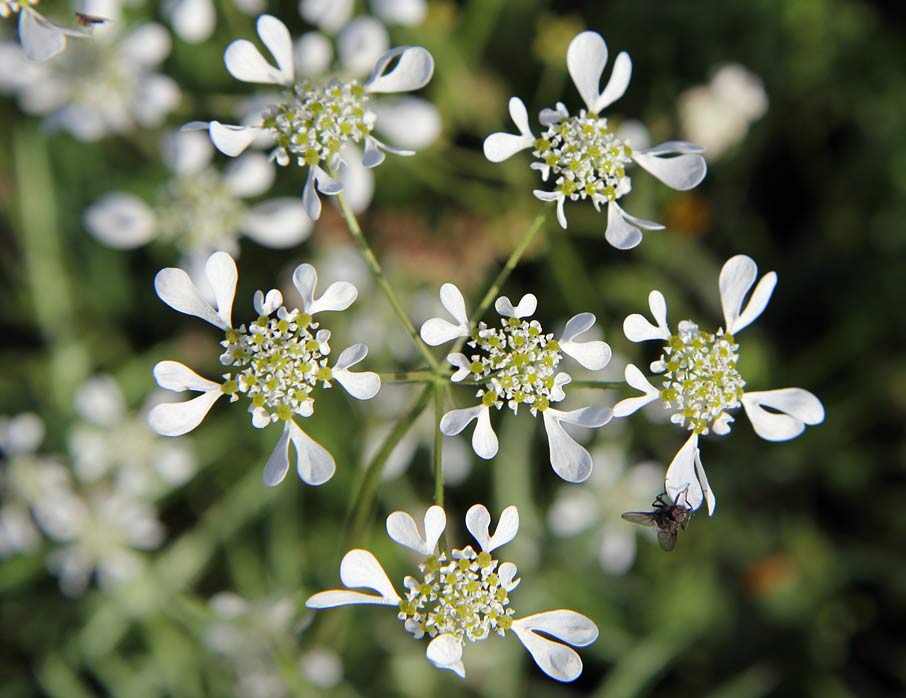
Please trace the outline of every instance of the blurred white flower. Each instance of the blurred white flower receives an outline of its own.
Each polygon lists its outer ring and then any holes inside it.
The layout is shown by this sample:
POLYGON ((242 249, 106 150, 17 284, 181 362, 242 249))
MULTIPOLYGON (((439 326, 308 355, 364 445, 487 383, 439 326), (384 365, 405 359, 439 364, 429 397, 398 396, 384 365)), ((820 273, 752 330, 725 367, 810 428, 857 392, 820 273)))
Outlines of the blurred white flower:
POLYGON ((69 431, 69 450, 76 475, 83 482, 93 482, 103 479, 113 480, 117 491, 148 500, 156 500, 188 481, 195 473, 198 466, 189 442, 163 439, 148 428, 147 411, 160 400, 153 398, 140 413, 129 413, 120 388, 109 375, 97 375, 81 386, 76 395, 76 411, 84 421, 75 424, 69 431))
POLYGON ((636 531, 643 532, 647 530, 625 525, 620 517, 628 502, 650 500, 653 492, 661 490, 664 468, 649 461, 627 467, 625 447, 615 444, 606 444, 593 449, 592 454, 596 468, 583 488, 560 486, 548 514, 548 523, 555 536, 572 537, 593 529, 598 561, 603 569, 610 574, 626 574, 636 558, 636 531))
POLYGON ((287 88, 280 100, 251 123, 243 125, 224 125, 217 121, 189 123, 184 129, 208 129, 213 144, 222 152, 231 156, 238 156, 261 135, 268 135, 274 147, 269 156, 284 167, 293 161, 300 167, 309 169, 302 197, 308 216, 314 220, 320 216, 321 204, 317 191, 333 196, 343 191, 342 182, 337 179, 348 165, 343 146, 364 143, 361 164, 370 169, 384 161, 384 151, 411 156, 414 151, 391 147, 372 135, 375 128, 380 128, 370 102, 374 94, 408 92, 425 86, 433 76, 434 63, 430 53, 421 47, 404 47, 387 51, 378 58, 370 78, 362 85, 356 80, 341 82, 335 79, 325 86, 318 86, 309 81, 295 82, 294 49, 287 27, 272 15, 262 15, 256 23, 259 36, 274 58, 277 66, 271 65, 251 42, 243 39, 232 42, 223 56, 227 69, 236 78, 244 82, 283 86, 287 88))
POLYGON ((367 346, 358 343, 341 352, 334 365, 329 365, 330 333, 313 318, 318 312, 346 310, 356 299, 358 290, 348 282, 334 282, 316 299, 317 271, 309 264, 300 264, 293 273, 293 283, 301 298, 302 310, 286 308, 280 290, 257 291, 253 300, 258 319, 234 328, 231 317, 238 274, 234 260, 225 251, 211 254, 204 269, 217 303, 210 305, 184 270, 172 267, 159 271, 154 284, 159 297, 175 310, 198 317, 225 331, 220 362, 231 369, 223 375, 223 384, 203 378, 184 365, 174 361, 161 361, 153 370, 160 387, 177 392, 192 390, 201 394, 187 402, 158 404, 149 412, 148 422, 157 433, 168 436, 182 435, 197 427, 217 400, 226 394, 233 403, 243 396, 248 399, 253 426, 260 429, 274 422, 283 422, 283 433, 263 472, 264 483, 271 487, 282 481, 288 472, 290 442, 296 450, 298 475, 307 484, 321 485, 333 476, 336 463, 328 451, 306 434, 294 421, 295 417, 307 418, 313 414, 316 387, 330 388, 335 379, 352 396, 363 401, 374 397, 380 389, 380 377, 372 372, 354 372, 349 369, 367 356, 367 346))
POLYGON ((98 34, 95 40, 75 43, 65 54, 42 63, 29 62, 22 50, 9 42, 0 42, 0 90, 17 93, 19 105, 27 114, 44 114, 43 126, 50 130, 66 130, 79 140, 96 141, 110 134, 126 134, 139 127, 150 128, 159 126, 180 101, 180 89, 174 80, 155 71, 169 53, 171 46, 169 34, 160 24, 146 23, 124 35, 113 30, 98 34))
POLYGON ((345 554, 340 567, 340 578, 345 588, 316 593, 306 601, 306 607, 319 609, 358 604, 386 605, 397 609, 397 616, 415 639, 431 637, 426 652, 428 660, 439 668, 449 670, 464 678, 463 648, 466 641, 472 643, 486 639, 493 633, 503 637, 510 629, 526 648, 542 671, 558 681, 574 681, 582 672, 582 660, 572 647, 585 647, 597 639, 598 629, 590 619, 574 611, 560 609, 515 619, 508 595, 519 585, 516 566, 509 562, 499 563, 490 553, 514 539, 518 530, 519 518, 516 506, 505 507, 494 533, 490 534, 490 513, 479 503, 469 509, 465 518, 467 528, 479 545, 480 553, 469 547, 452 549, 449 555, 436 547, 446 525, 446 514, 440 506, 432 506, 425 514, 422 534, 412 516, 402 511, 393 512, 387 519, 387 532, 391 539, 424 557, 419 566, 422 580, 407 576, 403 581, 405 597, 399 595, 379 562, 370 551, 355 549, 345 554), (352 589, 372 589, 377 595, 352 589))
POLYGON ((764 115, 768 107, 768 99, 761 78, 739 64, 726 64, 718 67, 708 84, 691 88, 679 95, 678 110, 682 129, 685 137, 704 146, 709 160, 717 160, 728 150, 742 141, 752 123, 764 115))
POLYGON ((571 116, 564 104, 540 111, 539 120, 546 129, 537 139, 532 133, 524 103, 516 96, 509 101, 509 112, 520 134, 494 133, 484 141, 484 155, 493 162, 503 161, 522 150, 531 149, 536 161, 530 167, 539 170, 544 181, 555 175, 554 191, 535 190, 535 196, 544 201, 556 201, 558 220, 563 228, 568 227, 563 206, 566 200, 590 199, 597 210, 603 205, 607 207, 607 226, 605 236, 609 243, 619 249, 631 249, 642 241, 642 229, 655 230, 664 228, 661 224, 637 218, 624 211, 617 202, 632 189, 626 168, 635 163, 675 190, 687 190, 695 187, 705 178, 707 167, 700 146, 687 142, 672 141, 639 151, 608 129, 607 118, 599 116, 602 110, 620 98, 627 89, 631 74, 631 60, 624 51, 617 56, 611 77, 602 91, 599 84, 608 59, 607 45, 598 33, 587 31, 577 35, 570 44, 567 55, 568 70, 586 106, 577 116, 571 116))
POLYGON ((825 412, 821 401, 810 392, 797 388, 753 392, 744 390, 746 383, 738 371, 739 347, 734 336, 758 318, 767 305, 777 282, 777 273, 768 272, 755 284, 758 266, 749 256, 737 255, 727 261, 720 272, 719 287, 725 325, 713 333, 703 331, 691 320, 680 321, 676 335, 671 333, 667 321, 667 306, 663 295, 656 290, 649 293, 649 305, 655 324, 639 314, 629 315, 624 322, 624 334, 632 342, 655 340, 665 342, 660 358, 650 364, 652 373, 663 374, 662 387, 656 388, 634 364, 626 365, 625 378, 630 386, 645 394, 639 397, 624 399, 614 406, 614 416, 626 417, 647 404, 660 400, 671 414, 670 421, 692 433, 667 468, 666 490, 672 503, 682 495, 687 506, 697 511, 705 500, 712 515, 716 504, 700 459, 699 436, 713 432, 720 436, 729 434, 733 420, 728 411, 743 407, 756 433, 768 441, 790 440, 801 434, 806 425, 816 425, 824 420, 825 412))
POLYGON ((173 243, 183 254, 183 262, 190 267, 199 266, 216 249, 238 254, 238 237, 244 235, 265 246, 279 248, 294 246, 307 238, 310 232, 311 222, 298 198, 275 198, 253 205, 246 204, 243 199, 261 196, 269 189, 274 179, 274 167, 262 153, 248 153, 230 163, 223 173, 211 165, 213 147, 206 135, 196 132, 177 132, 166 134, 162 144, 162 158, 174 176, 159 191, 155 204, 150 205, 134 195, 118 191, 107 194, 86 210, 83 222, 91 234, 103 243, 117 249, 131 249, 155 239, 173 243))
POLYGON ((23 53, 31 61, 46 61, 62 52, 66 48, 66 36, 90 37, 92 32, 85 28, 63 26, 46 18, 33 7, 38 4, 38 0, 0 0, 0 17, 7 18, 18 12, 18 32, 23 53))
POLYGON ((569 374, 557 370, 563 354, 570 356, 585 368, 594 371, 604 369, 611 357, 611 348, 602 340, 578 341, 578 337, 592 328, 596 317, 590 313, 581 313, 568 321, 561 337, 555 341, 553 333, 545 334, 538 322, 523 319, 535 314, 538 299, 532 294, 526 294, 515 307, 506 296, 496 299, 495 308, 501 317, 501 329, 490 328, 483 321, 473 330, 469 322, 462 294, 454 284, 446 283, 441 287, 440 296, 442 304, 457 323, 433 317, 422 325, 420 335, 427 344, 436 346, 458 338, 469 337, 467 345, 477 352, 468 356, 461 353, 450 354, 447 359, 456 369, 450 380, 478 386, 479 406, 449 411, 440 422, 440 430, 447 436, 459 434, 475 419, 476 424, 471 443, 476 454, 485 459, 494 458, 498 449, 498 441, 490 422, 490 407, 501 409, 505 404, 516 414, 520 405, 526 405, 533 417, 541 413, 548 438, 551 466, 560 477, 570 482, 583 482, 592 472, 592 459, 588 452, 570 436, 562 426, 563 422, 589 428, 601 427, 613 417, 610 408, 597 406, 568 411, 555 410, 550 404, 565 399, 564 387, 572 380, 569 374))
MULTIPOLYGON (((161 12, 168 21, 176 35, 183 40, 190 43, 199 43, 209 39, 216 25, 217 15, 213 0, 163 0, 161 7, 161 12)), ((266 3, 262 0, 234 0, 233 5, 243 13, 247 15, 256 15, 265 9, 266 3)))
POLYGON ((283 677, 274 657, 275 648, 290 644, 295 606, 290 598, 283 596, 248 600, 232 592, 222 592, 211 598, 208 605, 214 616, 204 630, 203 640, 205 645, 214 652, 226 658, 236 682, 234 695, 240 698, 287 698, 293 694, 283 677))

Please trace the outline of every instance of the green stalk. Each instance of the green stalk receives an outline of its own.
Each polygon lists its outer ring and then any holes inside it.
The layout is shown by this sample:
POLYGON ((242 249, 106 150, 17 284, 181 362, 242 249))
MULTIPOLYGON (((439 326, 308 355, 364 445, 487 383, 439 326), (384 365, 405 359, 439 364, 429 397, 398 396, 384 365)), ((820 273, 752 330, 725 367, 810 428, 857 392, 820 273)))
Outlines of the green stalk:
MULTIPOLYGON (((511 254, 474 312, 470 320, 470 325, 474 327, 498 295, 502 287, 537 234, 549 213, 550 207, 546 205, 536 217, 520 243, 511 254)), ((459 353, 468 336, 458 338, 450 353, 459 353)))
POLYGON ((436 373, 441 373, 441 366, 421 338, 389 283, 376 256, 368 243, 354 214, 347 202, 343 193, 336 196, 343 217, 349 230, 378 285, 382 290, 408 333, 431 368, 436 373))

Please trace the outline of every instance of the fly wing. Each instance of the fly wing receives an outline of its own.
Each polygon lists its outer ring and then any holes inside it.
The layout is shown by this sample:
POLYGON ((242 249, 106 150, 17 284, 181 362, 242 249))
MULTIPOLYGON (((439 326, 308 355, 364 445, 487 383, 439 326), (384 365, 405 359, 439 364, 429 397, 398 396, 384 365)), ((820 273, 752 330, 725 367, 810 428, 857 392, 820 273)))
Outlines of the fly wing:
POLYGON ((677 538, 677 530, 660 529, 657 535, 660 546, 665 551, 672 551, 675 546, 677 538))
POLYGON ((626 512, 620 515, 625 520, 634 523, 649 527, 654 526, 656 522, 653 512, 626 512))

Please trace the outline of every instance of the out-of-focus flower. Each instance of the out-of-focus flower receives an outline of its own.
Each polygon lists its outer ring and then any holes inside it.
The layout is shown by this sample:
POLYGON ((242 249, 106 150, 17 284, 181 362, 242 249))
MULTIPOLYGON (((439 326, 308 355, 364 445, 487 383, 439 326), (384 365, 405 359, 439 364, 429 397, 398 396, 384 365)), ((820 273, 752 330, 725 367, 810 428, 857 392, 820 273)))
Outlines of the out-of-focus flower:
POLYGON ((291 599, 285 596, 248 600, 232 592, 221 592, 211 598, 208 605, 213 614, 213 620, 204 628, 203 643, 214 652, 226 658, 235 677, 235 695, 241 698, 288 698, 292 693, 281 673, 274 655, 276 648, 290 646, 295 607, 291 599))
POLYGON ((570 44, 567 54, 567 65, 572 79, 587 108, 572 117, 564 104, 540 111, 539 120, 546 129, 538 139, 532 134, 525 105, 515 96, 509 102, 510 115, 520 134, 494 133, 484 141, 484 154, 492 162, 502 162, 521 150, 531 149, 536 160, 530 167, 540 171, 543 181, 555 176, 554 191, 534 190, 535 197, 545 201, 556 201, 558 220, 563 228, 568 227, 563 207, 566 200, 590 199, 597 210, 604 204, 607 208, 606 240, 617 249, 627 249, 637 246, 642 240, 641 229, 655 230, 664 228, 661 224, 637 218, 624 211, 617 202, 632 189, 627 167, 635 163, 675 190, 689 190, 704 180, 707 168, 700 146, 688 142, 672 141, 642 150, 635 150, 608 128, 607 119, 600 116, 602 110, 620 98, 627 89, 631 74, 631 60, 624 51, 617 56, 611 77, 604 89, 599 88, 608 57, 607 45, 598 33, 587 31, 577 35, 570 44))
POLYGON ((627 467, 625 447, 615 444, 606 444, 593 449, 592 456, 596 466, 585 486, 578 488, 566 485, 559 488, 548 512, 548 522, 553 534, 563 537, 571 537, 593 529, 597 557, 602 569, 611 574, 626 574, 636 558, 636 527, 627 526, 620 518, 627 502, 650 499, 651 493, 659 489, 663 480, 663 467, 650 462, 643 462, 627 467))
POLYGON ((247 205, 242 199, 260 196, 270 188, 274 178, 274 167, 262 153, 247 153, 233 161, 222 173, 211 165, 213 146, 205 135, 195 132, 169 133, 163 142, 162 158, 174 176, 160 191, 153 206, 126 192, 108 193, 85 211, 84 225, 99 241, 118 249, 131 249, 156 239, 173 243, 184 254, 183 261, 191 268, 200 267, 209 255, 219 249, 238 255, 237 238, 243 234, 268 247, 281 248, 297 245, 309 236, 311 223, 300 201, 295 198, 274 198, 252 206, 247 205))
POLYGON ((625 399, 614 405, 614 416, 626 417, 652 401, 661 400, 672 422, 692 433, 671 462, 666 474, 666 490, 672 502, 683 493, 687 507, 698 509, 705 500, 712 515, 716 504, 700 459, 699 436, 713 432, 720 436, 729 434, 733 420, 728 411, 743 407, 756 433, 768 441, 790 440, 801 434, 806 425, 816 425, 824 420, 825 412, 821 401, 810 392, 797 388, 753 392, 744 390, 746 383, 738 370, 739 350, 735 335, 754 321, 767 306, 777 281, 776 273, 768 272, 755 284, 758 266, 749 256, 737 255, 727 260, 720 273, 719 286, 725 326, 712 333, 703 331, 691 320, 680 321, 676 335, 668 328, 666 300, 658 290, 649 293, 649 305, 655 324, 639 314, 629 315, 624 322, 624 334, 632 342, 656 340, 665 342, 661 356, 649 366, 654 374, 663 374, 662 388, 655 387, 634 364, 626 365, 625 378, 630 386, 643 392, 643 396, 625 399))
POLYGON ((28 61, 23 51, 11 42, 0 42, 0 90, 17 93, 20 106, 26 113, 46 115, 42 125, 50 130, 66 130, 79 140, 96 141, 108 135, 129 133, 138 127, 151 128, 159 126, 180 101, 180 91, 175 81, 154 71, 170 52, 171 42, 168 32, 158 23, 145 23, 125 35, 112 30, 96 35, 95 40, 75 43, 65 54, 41 63, 28 61))
POLYGON ((399 596, 381 565, 371 552, 357 548, 345 554, 340 567, 340 579, 346 588, 316 593, 305 602, 309 608, 321 609, 353 604, 372 604, 396 607, 406 630, 417 640, 427 635, 432 638, 426 650, 427 660, 464 678, 463 648, 466 641, 471 643, 487 639, 492 632, 504 638, 510 629, 526 648, 542 671, 558 681, 574 681, 582 672, 582 661, 572 647, 585 647, 597 639, 598 629, 590 619, 574 611, 561 609, 518 618, 510 605, 509 595, 519 584, 516 565, 509 562, 499 563, 490 553, 511 541, 518 531, 519 517, 515 505, 505 508, 493 535, 489 533, 490 514, 482 504, 475 504, 466 514, 466 526, 479 545, 480 553, 469 546, 451 549, 450 555, 436 547, 446 524, 446 514, 440 506, 433 506, 425 513, 423 535, 412 516, 402 511, 393 512, 387 519, 387 534, 396 542, 425 557, 419 565, 422 580, 408 576, 404 579, 405 597, 399 596), (352 590, 361 588, 373 589, 378 595, 352 590))
POLYGON ((54 57, 66 49, 66 36, 91 37, 91 32, 84 28, 62 26, 46 18, 33 7, 38 4, 38 0, 0 0, 0 17, 6 18, 17 12, 19 16, 18 31, 22 50, 27 58, 33 61, 44 61, 54 57))
POLYGON ((679 98, 678 109, 682 130, 687 138, 704 146, 709 160, 717 160, 728 150, 742 141, 752 123, 764 115, 768 107, 768 99, 761 78, 739 64, 725 64, 717 68, 708 84, 694 87, 682 93, 679 98))
POLYGON ((86 382, 77 392, 75 405, 77 413, 84 421, 75 424, 69 431, 69 448, 74 470, 80 481, 88 483, 104 479, 113 480, 117 491, 150 500, 156 500, 188 481, 195 473, 197 466, 189 441, 163 439, 149 429, 146 415, 150 408, 159 401, 153 396, 144 409, 137 413, 130 413, 118 384, 108 375, 98 375, 86 382))
POLYGON ((356 80, 345 82, 334 80, 322 88, 307 81, 296 83, 292 40, 285 25, 271 15, 262 15, 256 24, 259 36, 274 58, 278 66, 272 66, 252 43, 243 39, 235 41, 227 48, 224 58, 228 71, 236 78, 245 82, 281 85, 288 88, 279 103, 273 104, 255 123, 238 126, 224 125, 217 121, 190 123, 185 128, 207 129, 214 144, 221 152, 231 156, 238 156, 260 135, 267 135, 275 146, 270 156, 283 166, 295 161, 298 166, 309 169, 302 197, 308 215, 314 220, 320 216, 321 204, 317 191, 330 195, 340 194, 344 187, 336 177, 348 165, 342 151, 346 145, 364 143, 363 166, 370 168, 379 165, 384 159, 384 151, 411 156, 415 151, 394 148, 378 140, 373 134, 379 118, 370 103, 373 94, 407 92, 426 86, 433 73, 434 63, 430 53, 421 47, 403 47, 388 51, 379 58, 369 79, 362 85, 356 80))
POLYGON ((483 321, 473 330, 470 325, 462 294, 454 284, 446 283, 440 289, 441 302, 457 323, 440 318, 429 319, 421 326, 420 335, 428 345, 436 346, 461 337, 469 337, 468 346, 477 352, 469 356, 461 353, 450 354, 447 359, 456 369, 450 380, 479 386, 476 395, 482 400, 478 406, 450 411, 440 421, 440 431, 449 436, 460 434, 472 420, 477 420, 471 441, 476 454, 485 459, 495 457, 499 443, 490 422, 490 407, 501 409, 505 404, 516 414, 520 405, 526 405, 533 416, 541 412, 548 437, 551 466, 560 477, 570 482, 583 482, 592 472, 592 459, 588 452, 571 437, 562 426, 563 422, 590 428, 600 427, 611 420, 611 408, 595 406, 569 411, 555 410, 550 404, 565 399, 564 387, 572 380, 568 373, 557 371, 563 353, 570 356, 587 369, 596 371, 605 368, 611 357, 611 348, 603 341, 576 341, 595 324, 595 315, 583 312, 569 320, 560 339, 555 340, 552 333, 544 333, 539 322, 524 320, 535 313, 538 299, 532 294, 526 294, 515 307, 506 296, 496 299, 495 308, 501 316, 501 329, 490 328, 483 321))
POLYGON ((310 417, 314 410, 314 393, 317 387, 330 388, 336 379, 355 399, 372 399, 380 389, 380 378, 374 372, 354 372, 349 369, 367 356, 367 346, 358 343, 341 352, 334 365, 329 365, 330 333, 313 318, 318 312, 346 310, 356 299, 357 289, 348 282, 334 282, 316 299, 317 272, 310 264, 300 264, 293 273, 293 283, 302 299, 302 310, 286 308, 280 290, 256 291, 253 301, 258 318, 246 326, 233 327, 231 316, 238 274, 234 260, 225 252, 215 252, 208 260, 204 270, 216 300, 216 307, 207 302, 184 270, 170 267, 157 273, 154 285, 160 298, 175 310, 202 318, 225 332, 220 362, 229 368, 221 384, 203 378, 181 363, 166 360, 155 365, 154 374, 160 387, 177 392, 192 390, 202 394, 186 402, 159 404, 149 412, 148 422, 157 433, 168 436, 179 436, 196 428, 216 401, 226 394, 233 403, 243 396, 248 398, 253 425, 258 429, 279 421, 284 423, 283 433, 266 465, 263 477, 265 485, 274 486, 283 480, 288 472, 290 441, 296 449, 298 476, 309 485, 321 485, 332 477, 336 467, 332 455, 297 426, 294 417, 310 417))
MULTIPOLYGON (((213 0, 164 0, 161 9, 162 13, 172 27, 177 36, 188 43, 201 43, 210 37, 216 25, 217 15, 213 0)), ((257 15, 265 9, 266 3, 262 0, 234 0, 233 5, 241 12, 247 15, 257 15)))

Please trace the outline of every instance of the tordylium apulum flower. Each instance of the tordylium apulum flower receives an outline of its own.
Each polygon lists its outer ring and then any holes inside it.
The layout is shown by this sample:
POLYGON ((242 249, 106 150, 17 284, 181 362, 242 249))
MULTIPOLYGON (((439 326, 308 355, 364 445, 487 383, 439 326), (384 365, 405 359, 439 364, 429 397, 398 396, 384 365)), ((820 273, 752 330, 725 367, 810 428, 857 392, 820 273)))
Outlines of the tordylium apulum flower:
POLYGON ((479 545, 478 553, 471 546, 446 552, 436 547, 446 524, 446 514, 440 506, 432 506, 424 516, 424 536, 411 515, 401 511, 392 512, 386 521, 389 538, 425 557, 419 565, 421 580, 407 575, 404 580, 405 597, 399 595, 381 565, 371 552, 360 549, 350 550, 341 561, 340 578, 346 588, 317 593, 306 601, 306 607, 318 609, 355 604, 395 606, 406 630, 417 640, 427 635, 432 638, 426 650, 427 657, 436 667, 450 670, 464 678, 463 650, 465 642, 483 641, 493 633, 503 637, 509 629, 516 635, 545 673, 560 681, 574 681, 582 672, 582 660, 571 647, 585 647, 596 640, 599 630, 590 619, 574 611, 562 609, 516 618, 508 596, 519 584, 516 565, 509 562, 499 563, 490 553, 512 540, 518 531, 519 517, 515 505, 504 508, 493 536, 489 534, 490 514, 482 504, 475 504, 466 513, 466 526, 479 545), (373 589, 378 595, 352 590, 361 588, 373 589))
POLYGON ((611 77, 604 89, 600 91, 600 82, 608 57, 607 45, 599 34, 586 30, 571 41, 567 54, 568 70, 586 108, 571 116, 564 104, 558 102, 555 109, 542 109, 538 119, 545 129, 537 138, 530 129, 525 104, 515 96, 509 101, 509 112, 520 134, 494 133, 484 141, 484 154, 492 162, 500 162, 525 149, 531 149, 536 160, 530 167, 540 171, 545 183, 554 175, 554 191, 534 190, 535 197, 545 201, 556 201, 558 220, 563 228, 567 227, 564 205, 566 200, 590 199, 597 210, 603 205, 607 207, 607 226, 605 236, 609 243, 619 249, 631 249, 642 241, 641 229, 654 230, 663 229, 663 225, 631 216, 617 202, 632 189, 628 169, 634 162, 672 188, 679 190, 693 189, 705 178, 707 167, 700 146, 688 142, 672 141, 637 151, 610 129, 607 120, 599 113, 626 93, 631 75, 631 61, 627 53, 621 52, 616 58, 611 77))
POLYGON ((249 40, 239 39, 229 45, 224 56, 225 66, 234 77, 245 82, 286 86, 282 101, 273 105, 263 113, 258 123, 246 126, 224 125, 217 121, 189 123, 185 128, 207 129, 215 146, 226 155, 235 156, 241 153, 262 133, 271 137, 276 145, 270 156, 283 166, 293 162, 309 169, 302 197, 309 216, 314 220, 320 216, 321 204, 316 191, 337 196, 342 190, 342 184, 329 173, 339 173, 345 165, 340 152, 344 145, 364 142, 363 164, 370 168, 381 164, 385 151, 401 155, 413 155, 414 151, 397 149, 382 142, 373 135, 377 118, 370 105, 372 94, 411 92, 426 85, 433 75, 434 63, 431 54, 422 47, 402 47, 393 49, 380 56, 369 79, 362 84, 355 80, 343 82, 334 79, 322 87, 307 81, 295 82, 292 41, 288 29, 279 19, 265 14, 258 18, 257 33, 276 61, 277 67, 272 66, 249 40))
POLYGON ((288 470, 290 441, 296 449, 298 475, 308 484, 321 485, 332 477, 336 462, 327 450, 302 431, 293 418, 312 416, 317 387, 329 388, 335 379, 356 399, 371 399, 380 389, 380 377, 372 372, 353 372, 348 369, 366 358, 367 346, 358 343, 341 352, 335 363, 329 365, 330 331, 321 328, 314 316, 320 312, 346 310, 357 297, 356 287, 347 282, 335 282, 318 298, 314 298, 318 274, 310 264, 300 264, 293 273, 293 283, 302 298, 301 309, 288 309, 279 290, 256 291, 253 302, 258 318, 235 328, 230 317, 238 275, 234 260, 226 252, 217 252, 209 257, 204 271, 216 298, 216 308, 207 303, 184 270, 169 267, 158 272, 154 284, 160 298, 175 310, 202 318, 225 332, 220 362, 229 369, 220 383, 203 378, 181 363, 165 360, 155 365, 154 374, 159 386, 172 391, 194 390, 202 394, 187 402, 158 404, 149 414, 149 424, 159 435, 178 436, 195 429, 219 397, 227 394, 231 402, 247 397, 254 427, 262 428, 273 422, 284 422, 283 434, 266 465, 263 480, 270 487, 282 482, 288 470))
POLYGON ((627 364, 624 377, 629 385, 643 392, 643 396, 625 399, 614 405, 614 416, 626 417, 650 402, 661 400, 665 409, 671 412, 670 421, 692 433, 666 470, 666 489, 672 502, 683 492, 688 506, 697 510, 705 500, 712 515, 716 502, 700 460, 699 437, 711 432, 721 436, 728 434, 733 420, 728 411, 743 407, 756 433, 764 439, 772 441, 789 440, 801 434, 806 426, 823 422, 825 412, 819 398, 804 389, 794 388, 754 392, 745 390, 746 383, 738 369, 739 351, 736 335, 755 320, 767 306, 777 281, 775 272, 766 273, 755 286, 758 266, 749 256, 737 255, 725 262, 718 279, 725 326, 713 332, 702 331, 692 320, 680 321, 675 334, 668 328, 666 303, 663 294, 655 290, 649 294, 649 305, 655 324, 638 314, 629 315, 624 322, 624 334, 632 342, 655 340, 665 342, 660 357, 650 365, 651 372, 662 376, 661 388, 655 387, 635 365, 627 364), (744 302, 751 289, 751 295, 744 308, 744 302))
POLYGON ((526 320, 536 311, 537 299, 533 294, 525 294, 515 307, 506 296, 497 299, 495 309, 501 316, 500 328, 489 327, 483 322, 471 329, 462 294, 454 284, 446 283, 440 289, 441 302, 455 320, 456 325, 442 318, 429 319, 421 326, 420 335, 428 345, 436 346, 460 337, 470 337, 466 344, 474 351, 469 354, 453 353, 446 358, 457 369, 451 377, 452 381, 476 386, 480 403, 474 407, 453 410, 444 415, 439 428, 447 436, 459 435, 472 420, 477 420, 471 441, 476 454, 485 459, 494 458, 498 449, 498 441, 490 422, 490 409, 507 406, 516 414, 520 405, 525 405, 533 416, 542 415, 549 442, 551 466, 560 477, 571 482, 583 482, 592 472, 592 459, 588 452, 568 435, 561 421, 593 429, 605 425, 612 417, 611 408, 596 406, 567 411, 556 410, 550 404, 565 399, 564 387, 573 380, 567 373, 557 370, 564 353, 589 370, 602 370, 611 358, 611 348, 603 340, 577 341, 577 337, 589 330, 595 323, 595 315, 583 312, 568 321, 560 339, 544 332, 539 322, 526 320))
POLYGON ((30 60, 39 61, 47 60, 65 50, 67 36, 75 36, 82 37, 91 36, 91 32, 84 28, 62 26, 46 18, 33 8, 38 4, 38 0, 0 0, 0 17, 6 18, 17 12, 19 16, 18 25, 19 38, 24 53, 30 60))

